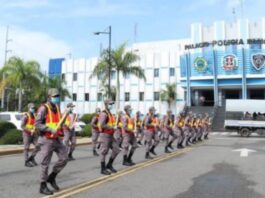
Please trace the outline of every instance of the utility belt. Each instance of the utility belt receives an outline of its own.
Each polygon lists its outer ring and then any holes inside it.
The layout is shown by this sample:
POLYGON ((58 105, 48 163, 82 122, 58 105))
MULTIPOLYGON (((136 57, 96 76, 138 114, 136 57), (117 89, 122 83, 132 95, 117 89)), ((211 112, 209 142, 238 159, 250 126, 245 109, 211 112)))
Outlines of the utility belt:
POLYGON ((155 127, 146 127, 145 129, 148 131, 153 132, 155 132, 155 127))
POLYGON ((49 139, 58 139, 59 137, 63 137, 64 135, 62 130, 58 130, 56 133, 57 134, 54 134, 50 132, 45 132, 43 133, 46 138, 49 139))
POLYGON ((102 129, 102 133, 108 134, 109 135, 113 135, 115 131, 114 129, 102 129))

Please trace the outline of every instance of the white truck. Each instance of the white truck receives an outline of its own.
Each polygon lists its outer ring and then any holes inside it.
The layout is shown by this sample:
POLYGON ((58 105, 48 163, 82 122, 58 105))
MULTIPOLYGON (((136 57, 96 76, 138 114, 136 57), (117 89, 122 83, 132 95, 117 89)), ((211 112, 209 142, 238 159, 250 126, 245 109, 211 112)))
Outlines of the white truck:
POLYGON ((230 100, 226 100, 226 110, 225 121, 224 126, 226 130, 235 130, 243 137, 249 137, 252 133, 256 133, 260 135, 265 135, 265 100, 244 100, 228 99, 230 100))

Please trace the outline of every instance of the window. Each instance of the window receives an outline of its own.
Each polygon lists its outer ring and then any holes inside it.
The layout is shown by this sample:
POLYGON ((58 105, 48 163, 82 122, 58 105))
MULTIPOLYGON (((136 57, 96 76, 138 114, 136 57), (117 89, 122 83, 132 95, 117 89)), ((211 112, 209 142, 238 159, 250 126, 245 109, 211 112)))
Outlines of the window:
POLYGON ((103 100, 102 93, 98 93, 97 96, 97 101, 102 101, 103 100))
POLYGON ((103 79, 103 75, 102 74, 97 76, 98 80, 102 80, 103 79))
POLYGON ((77 81, 77 73, 73 73, 73 81, 77 81))
POLYGON ((89 93, 85 93, 85 101, 89 101, 89 93))
POLYGON ((10 115, 6 114, 1 114, 0 116, 0 120, 3 121, 10 121, 11 119, 10 115))
POLYGON ((111 78, 113 81, 116 77, 116 72, 115 71, 111 71, 111 78))
POLYGON ((159 69, 154 69, 154 77, 159 77, 159 69))
POLYGON ((154 92, 154 101, 159 101, 160 94, 158 93, 160 92, 154 92))
POLYGON ((129 79, 130 75, 129 74, 125 74, 124 77, 125 79, 129 79))
POLYGON ((72 94, 73 101, 76 101, 77 99, 77 94, 75 93, 72 94))
POLYGON ((22 118, 22 114, 15 114, 16 121, 17 120, 21 120, 22 118))
POLYGON ((144 92, 139 92, 139 101, 144 101, 144 92))
POLYGON ((61 76, 62 81, 65 81, 65 75, 64 72, 61 76))
POLYGON ((175 68, 170 68, 169 70, 170 76, 175 76, 175 68))
POLYGON ((130 99, 130 94, 131 93, 127 92, 125 94, 125 101, 129 101, 130 99))

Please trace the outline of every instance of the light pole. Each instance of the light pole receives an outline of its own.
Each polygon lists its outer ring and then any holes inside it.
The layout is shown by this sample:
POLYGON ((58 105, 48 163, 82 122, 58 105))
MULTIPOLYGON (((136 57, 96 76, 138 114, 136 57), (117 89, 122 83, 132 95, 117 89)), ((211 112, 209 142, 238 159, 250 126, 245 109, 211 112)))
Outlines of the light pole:
POLYGON ((111 27, 110 25, 108 28, 108 31, 96 32, 94 32, 95 35, 106 34, 110 35, 109 36, 109 51, 108 49, 109 57, 108 72, 108 96, 111 97, 111 36, 112 32, 111 27))

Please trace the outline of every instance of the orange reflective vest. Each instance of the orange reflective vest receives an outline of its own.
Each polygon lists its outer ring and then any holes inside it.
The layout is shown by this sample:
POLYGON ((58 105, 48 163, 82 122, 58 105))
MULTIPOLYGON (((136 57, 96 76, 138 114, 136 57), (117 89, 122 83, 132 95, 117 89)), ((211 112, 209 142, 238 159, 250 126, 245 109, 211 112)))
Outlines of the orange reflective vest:
POLYGON ((127 115, 126 114, 127 121, 128 119, 127 128, 130 130, 131 130, 131 131, 126 131, 127 132, 132 133, 130 132, 133 131, 135 128, 135 126, 134 119, 130 117, 127 115))
POLYGON ((110 112, 104 111, 107 115, 107 126, 110 127, 111 127, 111 129, 107 128, 102 128, 102 132, 107 134, 112 135, 114 134, 114 128, 116 124, 116 120, 115 118, 110 112))
MULTIPOLYGON (((61 114, 58 106, 56 104, 56 110, 57 110, 55 114, 51 109, 49 105, 45 104, 46 108, 47 108, 46 121, 46 126, 52 129, 56 129, 58 124, 59 123, 61 118, 61 114)), ((51 139, 55 139, 59 137, 59 136, 63 136, 63 132, 62 131, 58 131, 57 134, 53 134, 50 132, 45 132, 45 134, 46 138, 51 139)))
POLYGON ((26 126, 25 124, 26 131, 24 132, 26 132, 30 134, 31 134, 30 131, 35 129, 35 116, 32 118, 30 114, 31 113, 26 113, 27 119, 26 126))
POLYGON ((177 124, 178 127, 182 128, 184 125, 184 119, 182 118, 180 118, 178 123, 177 124))
POLYGON ((65 123, 65 125, 68 129, 69 130, 70 125, 74 123, 74 121, 75 123, 77 119, 77 115, 75 114, 71 114, 73 115, 68 115, 66 119, 64 125, 65 123), (72 120, 71 117, 71 116, 73 116, 72 120))
POLYGON ((151 132, 155 132, 155 127, 157 126, 158 122, 156 119, 156 117, 155 119, 152 115, 151 120, 151 126, 149 126, 147 127, 146 125, 145 129, 151 132))
POLYGON ((93 127, 94 130, 98 132, 99 130, 99 125, 98 118, 99 120, 99 115, 96 115, 96 123, 94 124, 98 127, 93 127))

